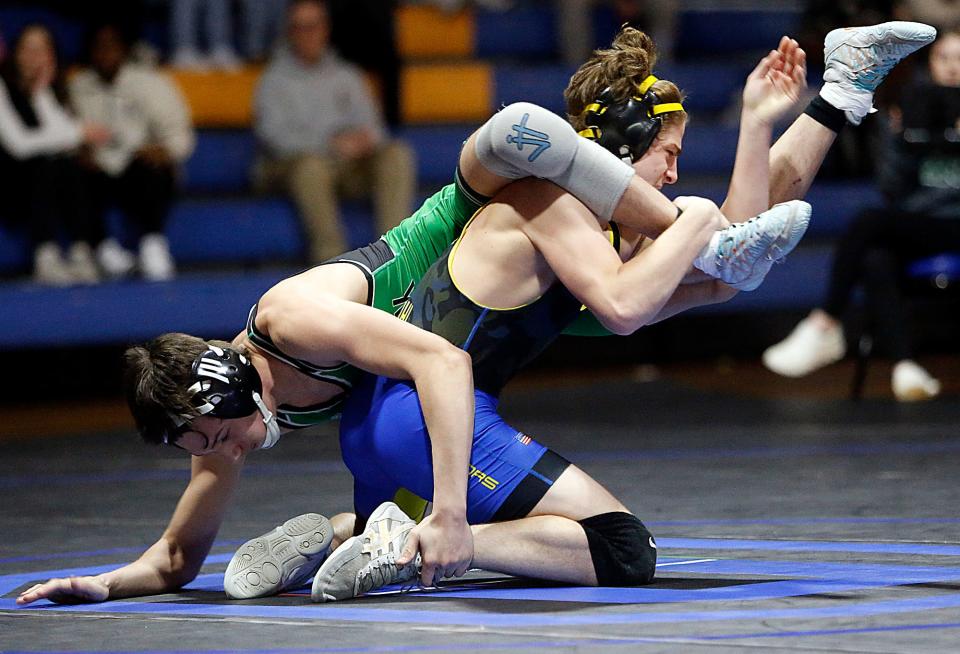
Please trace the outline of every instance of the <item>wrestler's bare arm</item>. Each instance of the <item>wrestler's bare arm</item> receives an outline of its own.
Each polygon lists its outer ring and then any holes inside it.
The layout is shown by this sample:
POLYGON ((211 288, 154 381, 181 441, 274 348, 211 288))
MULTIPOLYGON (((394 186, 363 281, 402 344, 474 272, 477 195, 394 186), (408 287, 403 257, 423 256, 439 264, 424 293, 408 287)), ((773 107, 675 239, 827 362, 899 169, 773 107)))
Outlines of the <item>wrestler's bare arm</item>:
POLYGON ((743 101, 736 158, 727 197, 721 208, 725 216, 732 221, 737 222, 748 219, 768 209, 770 205, 770 153, 773 125, 797 103, 806 85, 805 54, 796 41, 784 36, 776 49, 765 56, 747 78, 742 95, 743 101))
POLYGON ((302 278, 290 278, 270 290, 260 301, 257 323, 271 338, 278 348, 289 355, 321 364, 332 361, 344 361, 372 373, 396 379, 411 379, 416 387, 430 439, 434 465, 434 502, 432 515, 416 528, 423 562, 423 578, 429 584, 438 570, 438 577, 464 574, 473 556, 472 536, 466 521, 466 494, 474 415, 472 367, 469 355, 439 337, 400 320, 385 312, 320 291, 302 278))
POLYGON ((627 262, 622 261, 588 209, 574 198, 552 184, 541 182, 523 182, 527 186, 508 196, 510 203, 523 218, 522 229, 566 288, 585 304, 607 329, 619 334, 631 333, 654 318, 669 299, 689 269, 691 263, 718 227, 722 218, 709 201, 684 198, 677 201, 686 208, 683 215, 651 245, 627 262))
POLYGON ((234 492, 243 461, 232 462, 217 454, 192 458, 191 479, 180 499, 164 534, 134 562, 112 571, 95 576, 54 579, 30 588, 18 597, 17 604, 25 604, 42 599, 66 603, 82 601, 100 601, 125 597, 151 595, 175 590, 195 578, 210 549, 234 492))

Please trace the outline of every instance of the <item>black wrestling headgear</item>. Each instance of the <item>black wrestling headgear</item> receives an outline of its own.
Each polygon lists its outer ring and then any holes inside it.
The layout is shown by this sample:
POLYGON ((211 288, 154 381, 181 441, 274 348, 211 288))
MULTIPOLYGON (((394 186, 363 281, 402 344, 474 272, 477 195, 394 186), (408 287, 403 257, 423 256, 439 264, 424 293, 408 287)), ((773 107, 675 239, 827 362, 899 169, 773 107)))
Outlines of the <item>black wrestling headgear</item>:
POLYGON ((649 90, 658 79, 651 74, 638 87, 638 94, 630 97, 626 101, 616 102, 609 87, 603 91, 598 99, 584 108, 582 115, 587 126, 578 134, 596 142, 619 157, 631 163, 642 157, 653 142, 663 125, 663 114, 685 111, 680 103, 661 103, 655 92, 649 90))
MULTIPOLYGON (((193 382, 187 389, 192 394, 193 404, 200 415, 208 415, 218 418, 227 419, 247 416, 257 411, 262 392, 262 383, 259 373, 249 359, 235 350, 209 345, 207 349, 194 360, 191 369, 191 378, 193 382)), ((170 414, 176 432, 180 432, 190 421, 190 417, 170 414)), ((173 442, 175 435, 164 437, 164 442, 173 442)))

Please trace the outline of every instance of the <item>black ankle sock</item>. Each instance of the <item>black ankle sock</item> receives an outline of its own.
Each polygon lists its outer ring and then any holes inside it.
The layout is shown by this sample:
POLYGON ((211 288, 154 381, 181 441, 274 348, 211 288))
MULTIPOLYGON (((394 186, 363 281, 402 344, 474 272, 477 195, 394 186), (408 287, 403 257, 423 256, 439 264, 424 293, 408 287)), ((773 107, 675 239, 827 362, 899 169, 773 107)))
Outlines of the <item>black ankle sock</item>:
POLYGON ((847 122, 844 111, 836 108, 828 103, 818 94, 809 104, 804 113, 834 132, 839 133, 847 122))

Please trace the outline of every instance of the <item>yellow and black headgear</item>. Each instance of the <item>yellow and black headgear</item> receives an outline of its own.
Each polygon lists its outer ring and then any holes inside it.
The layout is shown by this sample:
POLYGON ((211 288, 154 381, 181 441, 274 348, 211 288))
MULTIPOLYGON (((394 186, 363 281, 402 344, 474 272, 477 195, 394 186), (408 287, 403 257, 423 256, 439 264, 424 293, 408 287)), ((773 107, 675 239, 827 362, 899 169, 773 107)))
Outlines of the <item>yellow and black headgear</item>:
POLYGON ((663 125, 663 114, 685 111, 680 102, 661 103, 659 97, 650 89, 659 79, 650 74, 638 87, 638 93, 624 101, 616 102, 610 87, 603 91, 598 99, 585 107, 582 113, 586 126, 579 134, 598 143, 621 158, 631 163, 642 157, 653 142, 663 125))

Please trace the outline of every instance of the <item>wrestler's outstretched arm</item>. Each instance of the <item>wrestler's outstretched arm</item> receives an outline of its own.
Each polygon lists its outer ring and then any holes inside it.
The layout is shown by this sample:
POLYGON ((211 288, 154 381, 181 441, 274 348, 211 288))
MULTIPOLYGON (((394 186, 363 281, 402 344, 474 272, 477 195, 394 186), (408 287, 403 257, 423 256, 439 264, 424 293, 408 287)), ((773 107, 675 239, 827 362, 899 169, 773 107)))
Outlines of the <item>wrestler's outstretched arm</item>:
POLYGON ((464 575, 473 557, 473 541, 466 517, 466 499, 470 452, 472 446, 474 406, 472 367, 469 355, 440 337, 402 321, 383 311, 317 291, 308 272, 280 282, 264 295, 258 306, 257 327, 269 334, 278 348, 288 355, 322 365, 345 362, 372 373, 396 379, 412 380, 417 390, 431 445, 434 473, 433 512, 411 532, 410 538, 418 544, 422 559, 422 581, 429 586, 435 579, 464 575), (324 352, 325 360, 318 360, 317 352, 324 352))
POLYGON ((101 575, 53 579, 24 591, 17 599, 17 604, 26 604, 43 599, 61 603, 94 602, 126 597, 158 594, 175 590, 195 578, 212 545, 236 486, 243 463, 242 459, 233 461, 218 455, 193 457, 190 480, 163 535, 135 561, 127 565, 101 575))

